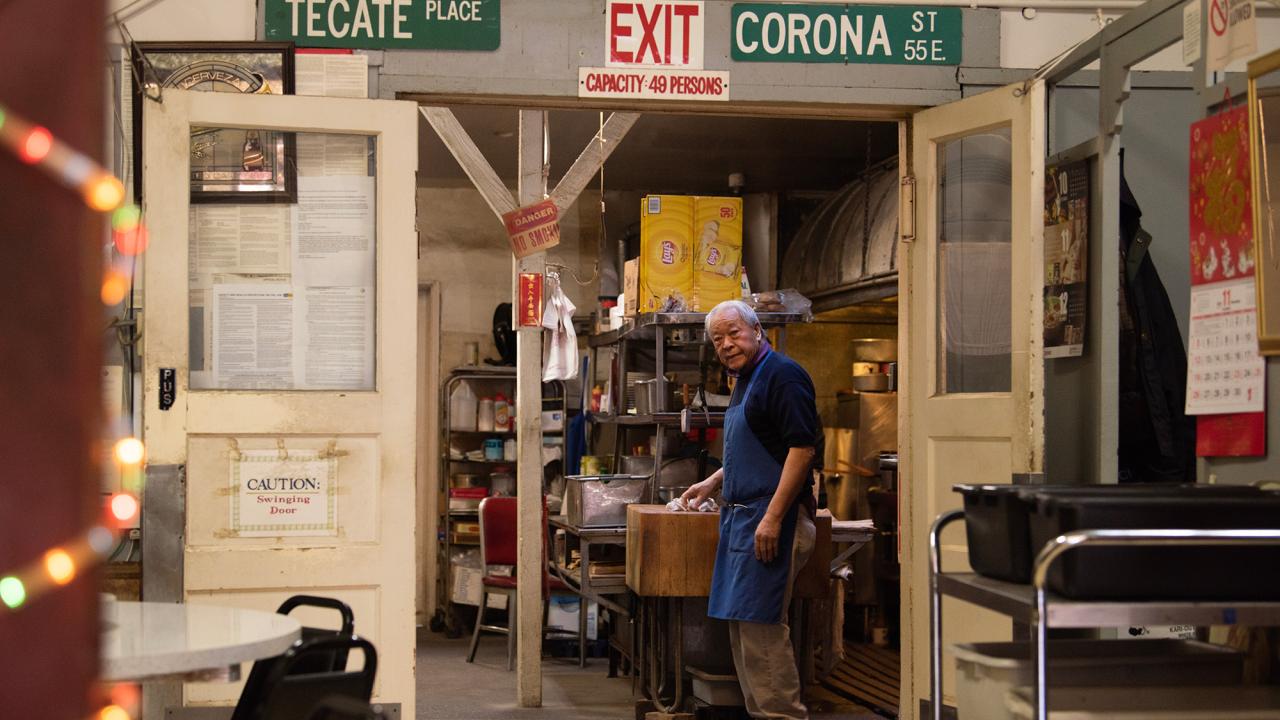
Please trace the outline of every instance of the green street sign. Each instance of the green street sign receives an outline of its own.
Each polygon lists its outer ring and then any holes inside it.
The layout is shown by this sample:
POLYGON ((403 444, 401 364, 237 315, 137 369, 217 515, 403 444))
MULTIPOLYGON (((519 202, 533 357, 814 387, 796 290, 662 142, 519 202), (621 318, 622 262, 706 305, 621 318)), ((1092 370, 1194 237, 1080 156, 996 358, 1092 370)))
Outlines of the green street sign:
POLYGON ((265 39, 272 41, 292 41, 300 47, 383 49, 427 49, 493 51, 500 46, 500 0, 265 0, 265 39))
POLYGON ((731 11, 731 58, 740 62, 838 63, 857 64, 959 65, 961 61, 962 35, 962 10, 956 7, 867 6, 805 5, 754 3, 735 3, 731 11))

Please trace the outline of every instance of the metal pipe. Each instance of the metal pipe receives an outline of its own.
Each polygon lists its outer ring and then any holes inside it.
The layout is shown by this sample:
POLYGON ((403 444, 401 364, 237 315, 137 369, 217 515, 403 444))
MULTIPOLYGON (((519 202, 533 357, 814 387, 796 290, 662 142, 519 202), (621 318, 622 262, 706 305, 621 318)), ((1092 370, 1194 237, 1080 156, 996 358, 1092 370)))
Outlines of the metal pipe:
MULTIPOLYGON (((1141 0, 1048 0, 1021 1, 1017 0, 925 0, 921 2, 917 0, 865 0, 858 3, 864 5, 905 5, 921 7, 942 6, 953 6, 973 9, 992 8, 1020 9, 1067 10, 1091 11, 1098 10, 1129 10, 1140 6, 1145 3, 1141 0)), ((848 0, 782 0, 781 4, 827 5, 840 6, 849 4, 848 0)))
MULTIPOLYGON (((1036 557, 1033 579, 1036 595, 1036 685, 1034 692, 1037 720, 1048 720, 1047 654, 1046 649, 1048 624, 1047 611, 1047 583, 1049 571, 1054 561, 1071 549, 1086 545, 1099 546, 1183 547, 1190 546, 1204 547, 1258 545, 1280 545, 1280 530, 1258 529, 1214 530, 1163 529, 1145 529, 1141 530, 1088 530, 1066 533, 1049 541, 1036 557)), ((935 522, 935 528, 947 519, 945 514, 935 522)), ((934 538, 931 532, 931 554, 934 538)))
POLYGON ((940 536, 943 529, 951 523, 964 517, 964 510, 952 510, 937 516, 929 532, 929 575, 931 670, 931 712, 933 720, 942 720, 942 676, 941 672, 942 654, 942 632, 941 599, 937 579, 941 572, 940 536))

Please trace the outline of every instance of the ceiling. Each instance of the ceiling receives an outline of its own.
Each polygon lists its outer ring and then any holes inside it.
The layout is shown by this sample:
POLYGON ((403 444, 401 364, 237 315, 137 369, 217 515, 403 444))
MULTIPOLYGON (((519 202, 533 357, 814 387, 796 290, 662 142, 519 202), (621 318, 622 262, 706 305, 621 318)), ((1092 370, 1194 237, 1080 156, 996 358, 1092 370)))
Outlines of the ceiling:
MULTIPOLYGON (((872 163, 897 153, 897 123, 698 115, 644 114, 605 163, 605 187, 609 190, 636 190, 655 193, 718 194, 728 190, 727 176, 737 171, 746 174, 746 192, 772 192, 802 190, 834 190, 856 176, 868 164, 867 149, 872 163)), ((513 187, 516 179, 518 109, 486 106, 451 106, 456 117, 501 178, 513 187)), ((552 187, 599 130, 600 113, 592 111, 550 111, 548 117, 552 187)), ((468 186, 466 177, 425 119, 420 120, 419 186, 468 186)))

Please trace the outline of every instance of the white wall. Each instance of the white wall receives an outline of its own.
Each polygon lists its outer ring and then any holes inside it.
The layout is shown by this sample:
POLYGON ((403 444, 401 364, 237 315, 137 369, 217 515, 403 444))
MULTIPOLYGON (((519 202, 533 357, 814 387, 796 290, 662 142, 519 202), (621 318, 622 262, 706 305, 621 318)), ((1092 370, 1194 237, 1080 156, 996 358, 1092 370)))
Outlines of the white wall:
MULTIPOLYGON (((465 342, 479 342, 481 358, 498 356, 490 333, 495 305, 512 299, 512 254, 503 226, 475 189, 418 188, 418 227, 423 265, 430 268, 428 279, 436 281, 442 301, 441 344, 441 368, 444 373, 464 362, 465 342)), ((577 268, 584 280, 590 277, 597 253, 596 246, 599 224, 598 193, 588 191, 561 216, 561 245, 549 252, 549 260, 577 268)), ((596 302, 596 286, 579 287, 569 275, 563 281, 566 293, 579 309, 578 315, 590 314, 596 302)))
MULTIPOLYGON (((138 41, 253 41, 256 37, 256 6, 254 0, 162 0, 131 17, 127 17, 149 0, 109 0, 107 13, 109 20, 114 13, 122 13, 121 18, 132 37, 138 41)), ((108 36, 111 42, 121 42, 113 25, 108 36)))
MULTIPOLYGON (((1006 68, 1038 68, 1059 54, 1097 33, 1104 24, 1120 17, 1121 13, 1097 13, 1090 11, 1035 11, 1031 19, 1027 19, 1021 10, 1001 10, 1000 15, 1000 65, 1006 68)), ((1181 71, 1189 69, 1182 62, 1181 45, 1176 43, 1136 66, 1137 71, 1181 71)), ((1261 54, 1280 46, 1280 18, 1273 15, 1259 16, 1258 33, 1258 49, 1261 54)), ((1246 62, 1240 61, 1229 67, 1229 71, 1244 71, 1246 62)), ((1259 6, 1265 4, 1265 0, 1259 0, 1259 6)), ((1098 68, 1095 62, 1089 69, 1098 68)))

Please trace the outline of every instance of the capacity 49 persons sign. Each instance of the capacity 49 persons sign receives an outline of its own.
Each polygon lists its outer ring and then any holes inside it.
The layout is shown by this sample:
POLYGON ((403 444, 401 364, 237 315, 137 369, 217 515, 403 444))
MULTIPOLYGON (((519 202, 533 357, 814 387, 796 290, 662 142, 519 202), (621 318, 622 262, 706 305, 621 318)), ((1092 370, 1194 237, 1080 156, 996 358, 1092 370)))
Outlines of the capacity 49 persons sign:
POLYGON ((741 62, 778 62, 923 65, 959 65, 961 61, 962 29, 962 9, 954 7, 868 6, 805 5, 738 3, 731 9, 732 59, 741 62))

